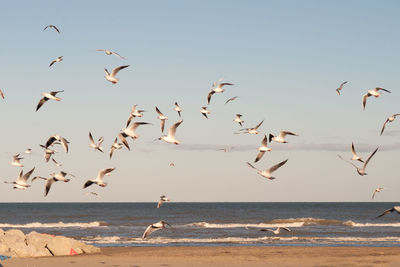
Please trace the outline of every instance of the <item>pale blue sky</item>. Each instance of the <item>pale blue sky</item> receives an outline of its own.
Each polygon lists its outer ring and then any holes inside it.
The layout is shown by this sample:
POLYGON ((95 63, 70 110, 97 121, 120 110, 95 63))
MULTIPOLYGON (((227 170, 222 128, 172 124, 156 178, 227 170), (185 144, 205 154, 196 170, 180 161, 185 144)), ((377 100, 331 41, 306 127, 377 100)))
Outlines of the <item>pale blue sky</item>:
POLYGON ((35 165, 37 170, 34 174, 44 176, 60 169, 45 163, 38 145, 55 133, 65 136, 71 143, 71 152, 65 155, 60 148, 56 159, 64 164, 61 169, 78 176, 68 184, 55 183, 48 197, 44 198, 42 181, 36 182, 28 191, 15 191, 5 184, 0 187, 0 201, 92 201, 84 192, 95 191, 102 195, 101 201, 156 201, 161 194, 165 194, 175 201, 368 201, 374 188, 381 186, 387 187, 376 200, 396 201, 400 183, 396 166, 398 162, 400 121, 396 121, 387 127, 387 134, 380 138, 379 131, 387 116, 400 112, 399 90, 400 34, 399 3, 395 1, 235 1, 121 1, 114 3, 107 1, 44 1, 33 3, 28 0, 3 3, 0 18, 1 43, 0 86, 7 98, 0 102, 2 118, 0 165, 2 171, 1 180, 10 180, 18 175, 19 169, 8 164, 12 156, 32 146, 35 154, 24 157, 25 172, 35 165), (289 157, 288 163, 277 172, 275 181, 267 181, 246 166, 245 161, 254 161, 262 136, 232 135, 239 128, 233 121, 235 113, 242 113, 247 128, 265 118, 261 133, 289 130, 299 133, 299 137, 289 138, 289 145, 272 145, 274 151, 266 156, 256 165, 263 170, 289 157), (147 111, 142 120, 155 124, 139 129, 140 138, 134 142, 130 140, 132 151, 120 150, 109 160, 108 149, 119 130, 123 127, 134 103, 147 111), (177 137, 183 143, 180 147, 159 143, 150 144, 152 140, 160 136, 159 126, 154 109, 155 104, 168 116, 167 127, 180 118, 172 109, 176 100, 183 109, 183 123, 178 130, 177 137), (364 157, 378 145, 388 150, 378 152, 368 168, 369 176, 359 177, 353 168, 337 158, 337 153, 350 158, 350 151, 335 151, 349 147, 352 141, 362 145, 361 153, 364 157), (210 84, 221 77, 235 84, 223 94, 215 94, 210 105, 210 120, 203 118, 199 111, 205 103, 210 84), (80 189, 85 180, 96 176, 98 169, 116 167, 116 171, 106 179, 109 184, 106 188, 80 189), (361 96, 376 85, 393 91, 376 99, 368 99, 366 112, 361 109, 361 96), (57 103, 49 101, 35 114, 35 108, 43 91, 66 90, 60 96, 63 100, 57 103), (103 67, 110 69, 123 64, 131 66, 119 73, 120 82, 115 86, 104 79, 103 67), (105 156, 89 149, 88 130, 96 137, 105 136, 105 156), (94 51, 100 48, 115 50, 126 57, 126 61, 94 51), (231 153, 215 152, 216 147, 237 146, 231 153), (345 80, 349 81, 339 98, 334 90, 345 80), (58 25, 61 35, 51 30, 42 31, 47 24, 58 25), (60 55, 65 60, 49 68, 48 64, 60 55), (225 99, 237 95, 241 97, 225 106, 225 99), (167 167, 171 161, 175 162, 176 168, 167 167))

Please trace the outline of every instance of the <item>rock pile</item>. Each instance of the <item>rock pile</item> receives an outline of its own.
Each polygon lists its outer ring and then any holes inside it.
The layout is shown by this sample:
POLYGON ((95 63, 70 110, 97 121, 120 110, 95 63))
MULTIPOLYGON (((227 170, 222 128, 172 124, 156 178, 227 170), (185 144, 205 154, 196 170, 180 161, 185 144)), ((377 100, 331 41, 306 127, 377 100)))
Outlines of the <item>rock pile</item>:
POLYGON ((100 249, 94 246, 90 245, 62 236, 53 236, 51 235, 38 233, 34 231, 26 235, 20 230, 13 229, 6 231, 0 230, 0 254, 3 255, 15 257, 30 257, 51 256, 74 255, 72 254, 93 253, 100 252, 100 249))

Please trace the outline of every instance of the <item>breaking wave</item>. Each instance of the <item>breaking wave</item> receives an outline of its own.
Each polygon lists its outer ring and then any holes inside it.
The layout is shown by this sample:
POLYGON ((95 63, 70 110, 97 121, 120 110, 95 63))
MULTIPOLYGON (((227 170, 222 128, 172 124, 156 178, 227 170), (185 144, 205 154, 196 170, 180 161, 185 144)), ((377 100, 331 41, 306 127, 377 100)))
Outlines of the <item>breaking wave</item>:
POLYGON ((24 224, 0 224, 1 229, 2 228, 66 228, 70 227, 79 228, 84 228, 99 227, 108 226, 108 224, 104 222, 101 222, 96 221, 92 222, 85 223, 81 222, 76 222, 66 223, 62 222, 52 223, 45 223, 35 222, 24 224))

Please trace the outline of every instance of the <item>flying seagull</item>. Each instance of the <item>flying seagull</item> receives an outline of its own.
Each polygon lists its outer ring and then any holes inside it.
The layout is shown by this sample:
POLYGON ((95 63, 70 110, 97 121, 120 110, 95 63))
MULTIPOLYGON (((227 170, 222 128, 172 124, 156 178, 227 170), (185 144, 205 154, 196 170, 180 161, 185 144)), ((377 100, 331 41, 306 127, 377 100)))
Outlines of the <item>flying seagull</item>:
POLYGON ((230 98, 225 102, 225 105, 230 102, 236 100, 238 97, 239 99, 239 96, 235 96, 230 98))
POLYGON ((106 185, 108 184, 103 182, 103 178, 106 174, 107 175, 114 170, 116 169, 114 168, 106 168, 108 169, 104 169, 100 170, 96 178, 97 179, 91 180, 86 181, 83 187, 84 188, 86 188, 91 185, 95 183, 96 184, 102 187, 108 186, 106 185))
POLYGON ((103 137, 100 137, 98 141, 98 144, 95 143, 93 138, 91 132, 89 132, 90 146, 90 147, 94 148, 95 151, 98 150, 101 152, 103 152, 103 149, 101 145, 103 143, 104 139, 103 137))
POLYGON ((380 215, 375 218, 377 218, 381 217, 389 213, 391 213, 395 211, 396 212, 400 214, 400 206, 395 206, 385 211, 380 215))
POLYGON ((45 148, 47 148, 54 145, 55 144, 59 144, 60 142, 67 154, 69 150, 68 144, 69 142, 63 137, 56 134, 55 134, 48 139, 45 144, 45 148))
POLYGON ((385 189, 383 187, 379 187, 375 189, 372 196, 372 199, 374 199, 376 193, 381 192, 381 190, 385 189))
POLYGON ((113 54, 121 58, 121 59, 125 59, 127 58, 123 57, 117 53, 110 50, 102 49, 98 49, 95 51, 104 51, 106 55, 111 55, 113 54))
POLYGON ((283 227, 277 227, 277 229, 276 230, 268 229, 262 229, 259 231, 268 231, 274 233, 276 235, 277 235, 282 231, 280 230, 284 230, 288 232, 292 232, 291 231, 289 228, 283 227))
POLYGON ((23 170, 21 170, 17 179, 13 182, 9 182, 5 181, 4 183, 13 184, 13 189, 22 189, 24 190, 31 186, 27 184, 27 181, 35 169, 35 167, 25 174, 23 174, 23 170))
POLYGON ((143 114, 142 113, 146 111, 144 110, 138 110, 136 107, 138 106, 135 104, 132 109, 130 115, 126 124, 126 126, 127 128, 133 118, 138 117, 143 117, 143 114))
POLYGON ((180 141, 176 140, 175 136, 177 127, 184 121, 182 119, 171 126, 168 131, 168 135, 164 135, 159 138, 155 139, 156 140, 164 140, 166 142, 178 145, 179 143, 180 145, 180 141))
POLYGON ((73 177, 75 177, 71 174, 69 174, 65 172, 61 171, 60 173, 54 173, 50 174, 51 178, 47 178, 39 176, 32 178, 32 182, 37 179, 39 178, 40 179, 46 180, 44 197, 45 195, 45 198, 48 194, 53 183, 58 181, 62 181, 66 183, 70 181, 71 180, 66 178, 65 179, 66 175, 70 175, 73 177))
POLYGON ((51 156, 55 154, 58 151, 45 147, 47 146, 41 145, 40 145, 44 150, 44 157, 47 163, 50 160, 51 156))
MULTIPOLYGON (((145 125, 150 124, 152 123, 144 122, 136 122, 132 124, 127 128, 120 130, 122 131, 121 135, 124 137, 130 136, 132 139, 136 139, 140 136, 134 131, 141 125, 145 125)), ((121 141, 123 142, 122 139, 121 141)))
POLYGON ((285 164, 288 160, 288 159, 285 160, 273 166, 269 169, 264 171, 262 171, 256 168, 251 164, 248 162, 247 161, 248 166, 256 170, 257 170, 258 174, 259 174, 264 177, 270 180, 276 179, 274 178, 276 177, 272 177, 272 173, 278 169, 285 164))
POLYGON ((267 147, 267 145, 268 139, 266 135, 264 135, 264 137, 262 141, 261 145, 258 150, 259 150, 259 153, 258 153, 256 158, 254 162, 256 163, 257 162, 262 158, 265 153, 265 152, 273 150, 272 149, 267 147))
POLYGON ((183 111, 180 107, 176 101, 175 103, 174 106, 175 104, 174 110, 178 112, 179 117, 181 117, 181 112, 183 111))
POLYGON ((202 107, 201 111, 202 115, 206 117, 208 119, 207 113, 208 114, 210 114, 210 111, 206 109, 208 108, 206 107, 202 107))
POLYGON ((400 114, 393 114, 392 116, 388 117, 384 124, 383 123, 383 127, 382 127, 380 135, 382 135, 384 131, 385 127, 388 122, 393 122, 397 116, 399 116, 400 114))
POLYGON ((120 149, 124 146, 123 145, 122 143, 118 143, 118 141, 116 137, 114 141, 114 142, 111 147, 110 149, 110 153, 109 154, 111 160, 114 150, 119 149, 120 149))
POLYGON ((348 81, 344 81, 346 82, 342 82, 339 87, 339 88, 336 89, 336 90, 339 96, 341 94, 340 91, 341 90, 342 90, 344 85, 348 83, 348 81))
POLYGON ((252 128, 248 128, 240 129, 239 131, 243 133, 255 134, 259 134, 258 133, 257 129, 261 126, 264 121, 263 119, 259 124, 252 128))
POLYGON ((18 167, 24 167, 20 161, 20 160, 24 158, 19 156, 21 155, 19 154, 17 154, 13 156, 13 160, 9 163, 12 165, 18 167))
POLYGON ((169 199, 164 195, 163 195, 159 197, 161 198, 160 199, 157 205, 157 208, 160 208, 163 204, 163 203, 167 201, 169 202, 171 200, 169 199))
POLYGON ((212 96, 215 93, 222 93, 226 90, 224 88, 223 90, 223 86, 228 85, 235 85, 231 83, 220 83, 219 82, 218 87, 216 83, 214 83, 207 97, 207 104, 209 104, 212 96))
POLYGON ((63 60, 63 56, 59 56, 59 57, 51 62, 49 66, 50 67, 55 63, 61 62, 63 60))
POLYGON ((274 141, 280 143, 289 143, 284 139, 286 135, 289 135, 298 136, 298 135, 292 132, 288 131, 281 131, 279 135, 277 136, 272 135, 274 134, 269 134, 269 142, 274 141))
POLYGON ((388 93, 392 93, 388 90, 383 88, 377 87, 376 88, 372 90, 368 90, 367 94, 363 95, 362 100, 363 108, 365 111, 366 102, 368 97, 373 96, 376 98, 380 96, 382 94, 378 91, 384 91, 388 93))
POLYGON ((119 80, 119 79, 115 77, 119 71, 125 68, 129 67, 129 65, 125 65, 116 68, 112 70, 111 75, 106 68, 104 70, 106 74, 104 77, 109 81, 114 84, 116 84, 119 80))
POLYGON ((362 158, 358 156, 356 152, 354 147, 354 143, 352 141, 351 149, 352 155, 353 155, 351 159, 352 160, 357 160, 363 163, 365 162, 361 159, 362 158))
POLYGON ((160 119, 160 124, 161 132, 164 132, 165 120, 168 120, 168 117, 163 114, 157 107, 156 105, 155 109, 159 116, 156 118, 160 119))
POLYGON ((42 93, 43 98, 41 98, 36 108, 36 111, 38 111, 42 105, 48 101, 49 99, 57 101, 61 101, 61 98, 55 96, 59 93, 64 92, 64 90, 60 90, 62 91, 52 91, 48 93, 49 92, 42 93))
POLYGON ((355 167, 357 170, 358 174, 362 176, 367 175, 367 173, 365 171, 367 165, 370 160, 375 154, 377 151, 379 147, 378 146, 375 150, 368 158, 365 162, 362 168, 357 167, 356 165, 351 162, 344 159, 339 155, 338 156, 339 158, 355 167))
POLYGON ((48 25, 42 30, 44 31, 48 28, 52 28, 60 34, 60 32, 58 28, 54 25, 48 25))
POLYGON ((241 119, 242 115, 240 114, 236 114, 236 116, 234 120, 232 121, 237 122, 238 122, 241 127, 243 122, 244 123, 245 122, 241 119))
POLYGON ((32 153, 32 149, 31 148, 27 148, 24 152, 26 154, 31 154, 32 153))
POLYGON ((156 231, 167 227, 165 226, 167 225, 171 227, 171 225, 166 222, 162 220, 158 222, 150 225, 147 227, 142 237, 142 239, 146 239, 150 234, 156 231))

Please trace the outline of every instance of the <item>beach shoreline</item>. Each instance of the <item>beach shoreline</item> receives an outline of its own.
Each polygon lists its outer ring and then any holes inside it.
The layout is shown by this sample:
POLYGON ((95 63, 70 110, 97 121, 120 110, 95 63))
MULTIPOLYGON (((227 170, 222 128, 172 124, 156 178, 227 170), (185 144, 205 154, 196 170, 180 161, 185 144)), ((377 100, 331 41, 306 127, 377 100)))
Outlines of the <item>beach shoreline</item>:
POLYGON ((239 266, 341 266, 400 266, 400 247, 332 247, 282 246, 250 246, 228 247, 221 246, 211 247, 170 247, 102 247, 100 253, 70 256, 29 258, 14 258, 1 262, 5 267, 40 267, 46 267, 55 266, 59 267, 70 266, 121 266, 139 267, 172 266, 180 267, 191 266, 228 266, 232 267, 239 266))

